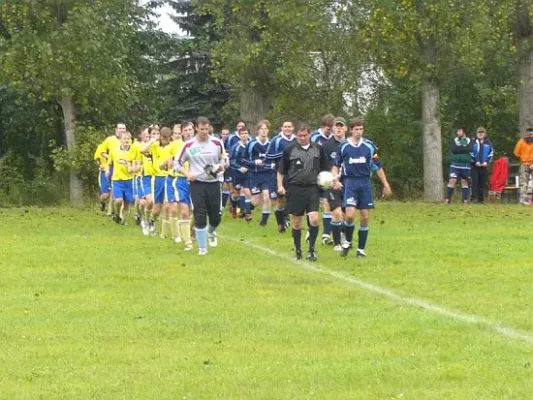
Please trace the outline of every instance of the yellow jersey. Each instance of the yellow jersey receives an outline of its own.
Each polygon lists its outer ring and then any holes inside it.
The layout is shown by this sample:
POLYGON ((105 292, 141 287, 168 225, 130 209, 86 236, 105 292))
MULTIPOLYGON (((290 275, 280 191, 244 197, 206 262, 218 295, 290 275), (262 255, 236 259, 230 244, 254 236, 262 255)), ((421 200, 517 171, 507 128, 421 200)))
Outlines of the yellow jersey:
MULTIPOLYGON (((135 140, 131 146, 132 155, 133 159, 133 162, 138 164, 142 164, 142 155, 140 151, 140 149, 141 143, 136 140, 135 140)), ((142 171, 140 168, 138 171, 134 173, 134 176, 142 176, 142 171)))
POLYGON ((101 171, 105 171, 106 169, 107 162, 106 158, 102 156, 102 148, 103 148, 102 144, 99 144, 95 152, 93 159, 99 162, 99 167, 101 171))
MULTIPOLYGON (((174 177, 185 177, 185 175, 175 172, 173 168, 175 156, 176 157, 184 146, 184 141, 180 139, 172 142, 164 148, 162 150, 162 155, 161 153, 162 160, 166 160, 167 162, 171 161, 171 167, 168 171, 168 175, 174 177)), ((187 162, 185 167, 186 169, 188 164, 187 162)))
POLYGON ((150 145, 148 152, 152 159, 153 175, 155 176, 164 177, 168 176, 168 170, 162 169, 160 164, 166 162, 168 159, 167 151, 168 152, 171 145, 171 142, 162 148, 158 140, 150 145))
POLYGON ((132 179, 134 174, 132 172, 128 172, 128 164, 133 162, 135 156, 133 146, 129 146, 128 150, 123 150, 120 146, 110 151, 109 156, 108 165, 113 165, 113 171, 112 180, 128 180, 132 179))
POLYGON ((103 147, 101 147, 102 153, 106 153, 109 155, 111 151, 112 150, 118 147, 120 147, 120 139, 115 135, 111 135, 113 136, 109 136, 99 145, 103 147))

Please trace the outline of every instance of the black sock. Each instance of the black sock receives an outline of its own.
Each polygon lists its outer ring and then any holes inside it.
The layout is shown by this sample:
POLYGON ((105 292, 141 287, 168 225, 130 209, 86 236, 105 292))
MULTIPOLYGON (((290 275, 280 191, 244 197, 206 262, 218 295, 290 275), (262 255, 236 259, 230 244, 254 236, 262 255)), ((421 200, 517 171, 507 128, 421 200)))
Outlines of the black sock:
POLYGON ((309 226, 309 249, 310 251, 314 251, 314 249, 316 241, 319 231, 319 227, 317 226, 311 226, 313 225, 309 226))
POLYGON ((284 210, 275 209, 275 214, 276 220, 278 225, 283 225, 284 223, 284 210))
POLYGON ((334 245, 340 245, 341 243, 341 235, 342 223, 340 222, 333 222, 331 223, 332 233, 334 245))
POLYGON ((270 215, 270 211, 266 212, 264 212, 262 213, 261 224, 262 224, 266 225, 268 221, 270 215))
POLYGON ((446 197, 451 200, 451 199, 453 196, 454 191, 454 187, 447 187, 447 193, 446 197))
POLYGON ((369 229, 370 228, 361 226, 359 227, 358 236, 358 249, 364 250, 366 245, 367 238, 368 238, 369 229))
POLYGON ((293 227, 292 231, 292 235, 294 243, 295 248, 297 252, 301 252, 301 230, 299 229, 294 229, 293 227))
POLYGON ((353 222, 351 223, 345 223, 346 231, 345 230, 346 241, 351 244, 353 239, 353 235, 355 227, 353 222))

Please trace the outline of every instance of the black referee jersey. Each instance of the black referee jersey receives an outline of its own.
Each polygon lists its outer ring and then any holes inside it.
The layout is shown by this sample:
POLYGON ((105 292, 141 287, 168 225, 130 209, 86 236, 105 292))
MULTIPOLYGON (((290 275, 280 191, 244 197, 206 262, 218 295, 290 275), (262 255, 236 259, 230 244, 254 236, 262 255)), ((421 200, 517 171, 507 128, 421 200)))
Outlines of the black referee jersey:
POLYGON ((304 147, 295 142, 284 148, 282 159, 279 168, 279 172, 286 176, 287 182, 292 185, 304 186, 317 185, 317 177, 320 172, 325 170, 329 170, 329 163, 321 146, 315 143, 311 143, 304 147))

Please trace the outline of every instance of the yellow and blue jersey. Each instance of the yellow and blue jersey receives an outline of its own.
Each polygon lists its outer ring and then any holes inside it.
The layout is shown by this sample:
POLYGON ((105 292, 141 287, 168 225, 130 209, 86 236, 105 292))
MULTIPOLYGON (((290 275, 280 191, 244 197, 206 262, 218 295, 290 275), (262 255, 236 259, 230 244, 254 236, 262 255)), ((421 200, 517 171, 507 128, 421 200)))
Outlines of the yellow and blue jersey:
POLYGON ((133 173, 128 171, 128 163, 133 162, 135 157, 133 147, 129 145, 128 149, 122 149, 120 146, 110 151, 109 156, 108 165, 113 166, 112 180, 131 180, 133 177, 133 173))

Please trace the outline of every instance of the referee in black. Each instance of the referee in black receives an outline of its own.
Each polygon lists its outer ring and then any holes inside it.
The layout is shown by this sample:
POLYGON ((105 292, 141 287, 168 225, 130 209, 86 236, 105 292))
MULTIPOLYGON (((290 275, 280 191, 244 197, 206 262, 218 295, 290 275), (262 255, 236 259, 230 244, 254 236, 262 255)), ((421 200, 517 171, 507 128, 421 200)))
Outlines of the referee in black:
POLYGON ((281 162, 277 173, 278 195, 286 195, 287 209, 291 217, 292 234, 296 253, 296 259, 302 259, 301 240, 301 227, 302 217, 307 213, 309 224, 309 248, 307 256, 308 261, 317 261, 314 247, 318 235, 320 192, 317 183, 317 178, 320 171, 329 171, 329 163, 321 146, 310 141, 310 128, 302 125, 297 132, 297 140, 284 149, 281 162))

